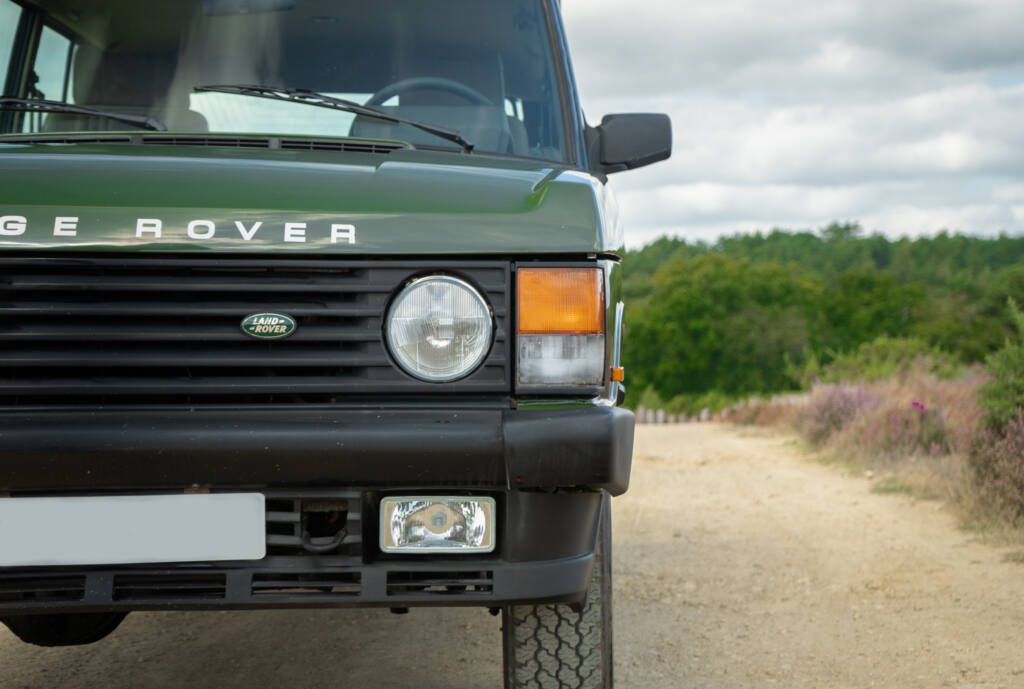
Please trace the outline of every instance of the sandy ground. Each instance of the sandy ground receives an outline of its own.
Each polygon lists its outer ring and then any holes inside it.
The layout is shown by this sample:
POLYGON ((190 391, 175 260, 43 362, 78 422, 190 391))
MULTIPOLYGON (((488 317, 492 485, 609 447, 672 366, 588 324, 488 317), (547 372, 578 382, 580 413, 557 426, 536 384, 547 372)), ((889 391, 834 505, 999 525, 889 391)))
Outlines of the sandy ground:
MULTIPOLYGON (((631 491, 615 501, 616 675, 620 688, 843 687, 1024 687, 1024 571, 1009 551, 981 544, 960 531, 939 504, 870 493, 870 482, 812 462, 791 438, 766 432, 706 424, 640 428, 631 491)), ((0 687, 318 688, 323 687, 500 687, 499 621, 482 610, 417 610, 402 617, 383 611, 352 611, 135 614, 111 637, 91 647, 51 650, 22 645, 4 630, 0 631, 0 687)))

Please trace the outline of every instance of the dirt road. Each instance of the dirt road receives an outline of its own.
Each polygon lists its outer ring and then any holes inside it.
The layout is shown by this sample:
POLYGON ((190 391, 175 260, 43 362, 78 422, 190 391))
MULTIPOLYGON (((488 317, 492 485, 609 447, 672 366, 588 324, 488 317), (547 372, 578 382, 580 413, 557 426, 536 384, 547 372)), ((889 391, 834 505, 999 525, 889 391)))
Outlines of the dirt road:
MULTIPOLYGON (((620 688, 873 687, 1024 687, 1024 570, 1010 552, 974 542, 938 504, 870 493, 870 482, 809 461, 792 439, 771 433, 706 424, 640 428, 631 492, 615 501, 616 674, 620 688)), ((414 610, 401 618, 385 611, 161 614, 134 614, 112 637, 92 647, 54 650, 25 647, 0 630, 0 687, 121 688, 191 688, 500 687, 499 622, 483 611, 414 610)))

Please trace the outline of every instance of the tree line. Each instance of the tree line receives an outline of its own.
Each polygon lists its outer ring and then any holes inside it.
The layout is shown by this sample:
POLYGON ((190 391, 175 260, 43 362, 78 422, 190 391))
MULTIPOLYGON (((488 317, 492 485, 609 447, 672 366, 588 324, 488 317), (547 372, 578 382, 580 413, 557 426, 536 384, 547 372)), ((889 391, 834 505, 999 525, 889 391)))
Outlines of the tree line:
POLYGON ((725 237, 712 244, 665 237, 624 256, 623 290, 627 306, 624 354, 630 393, 626 403, 693 413, 703 407, 719 407, 738 397, 800 389, 806 382, 807 368, 824 366, 870 342, 910 341, 943 352, 961 363, 983 361, 1013 334, 1013 319, 1007 307, 1008 297, 1024 304, 1024 237, 972 237, 947 233, 913 239, 866 235, 857 224, 833 224, 817 232, 769 232, 725 237))

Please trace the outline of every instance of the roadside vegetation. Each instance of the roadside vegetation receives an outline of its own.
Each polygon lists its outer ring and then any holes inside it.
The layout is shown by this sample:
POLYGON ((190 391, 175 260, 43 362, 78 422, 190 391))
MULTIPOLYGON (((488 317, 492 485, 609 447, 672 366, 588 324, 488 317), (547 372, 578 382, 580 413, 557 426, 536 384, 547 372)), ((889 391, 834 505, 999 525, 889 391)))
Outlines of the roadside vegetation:
POLYGON ((858 226, 834 224, 818 232, 782 232, 726 237, 713 244, 664 238, 626 256, 623 271, 627 331, 624 358, 628 366, 629 404, 692 415, 707 407, 712 413, 750 396, 805 390, 824 367, 881 338, 892 338, 936 353, 936 365, 983 363, 1014 332, 1006 298, 1024 303, 1024 237, 973 238, 942 233, 934 237, 893 241, 879 235, 865 236, 858 226))
POLYGON ((663 239, 627 257, 623 288, 631 296, 626 350, 633 405, 693 416, 703 410, 730 422, 788 427, 796 430, 825 461, 840 462, 872 477, 874 491, 945 499, 959 506, 965 526, 1024 539, 1024 313, 1024 238, 981 239, 942 234, 932 238, 892 241, 876 236, 864 237, 855 225, 834 225, 818 233, 782 233, 726 238, 713 246, 663 239))
POLYGON ((948 500, 959 509, 965 528, 981 530, 1018 542, 1024 539, 1024 319, 1012 299, 1007 305, 1020 330, 982 364, 952 367, 948 356, 940 350, 928 350, 918 342, 885 338, 869 343, 821 368, 805 395, 766 399, 750 398, 723 410, 717 418, 735 423, 780 426, 797 431, 824 461, 841 463, 872 478, 875 493, 905 493, 919 498, 948 500))

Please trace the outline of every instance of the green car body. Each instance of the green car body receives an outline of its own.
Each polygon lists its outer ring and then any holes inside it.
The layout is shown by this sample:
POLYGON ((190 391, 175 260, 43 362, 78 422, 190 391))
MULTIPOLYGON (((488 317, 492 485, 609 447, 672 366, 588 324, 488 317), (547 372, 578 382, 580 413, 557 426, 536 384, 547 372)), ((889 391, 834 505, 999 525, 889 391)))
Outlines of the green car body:
POLYGON ((32 143, 18 144, 18 135, 0 139, 0 175, 4 181, 3 214, 27 217, 27 229, 19 235, 0 234, 0 246, 10 250, 33 249, 84 251, 292 252, 347 256, 470 255, 557 255, 618 254, 624 241, 614 200, 605 186, 591 175, 552 163, 399 148, 385 155, 309 151, 160 146, 161 135, 147 135, 147 146, 45 143, 46 136, 25 135, 32 143), (210 219, 217 229, 210 238, 197 239, 187 236, 189 222, 210 219), (53 235, 56 217, 79 217, 74 237, 53 235), (161 219, 163 231, 158 239, 152 232, 136 233, 138 218, 161 219), (306 223, 303 241, 284 241, 285 223, 306 223), (331 224, 355 225, 355 242, 347 235, 331 240, 331 224), (236 228, 237 221, 248 229, 256 221, 263 224, 249 239, 236 228))
MULTIPOLYGON (((554 163, 411 149, 398 142, 376 142, 393 150, 386 155, 313 151, 241 149, 160 145, 174 135, 146 134, 146 145, 67 143, 67 135, 9 135, 0 140, 0 179, 4 179, 0 223, 0 250, 5 252, 100 253, 140 252, 308 255, 366 258, 441 256, 487 256, 534 260, 584 260, 601 264, 607 276, 607 320, 613 329, 622 286, 618 262, 624 241, 615 196, 595 174, 554 163)), ((588 393, 585 397, 524 398, 524 409, 571 404, 592 405, 615 397, 610 379, 597 398, 588 393)), ((125 139, 133 133, 105 133, 106 138, 125 139)))
MULTIPOLYGON (((558 7, 554 0, 516 0, 515 31, 535 32, 546 52, 521 57, 524 79, 509 77, 500 104, 472 81, 419 75, 377 90, 350 75, 353 90, 366 90, 345 137, 285 124, 274 130, 206 131, 219 110, 195 112, 196 103, 232 104, 228 114, 246 112, 238 100, 204 101, 195 97, 294 99, 295 90, 230 86, 194 89, 189 110, 168 103, 109 105, 126 94, 96 76, 96 104, 85 99, 83 62, 127 64, 158 35, 131 49, 110 38, 124 21, 142 21, 128 3, 96 1, 109 23, 84 19, 62 2, 0 0, 0 20, 18 15, 10 43, 0 122, 0 492, 0 541, 30 553, 24 561, 0 553, 0 592, 0 616, 23 640, 48 645, 87 643, 109 634, 128 611, 225 608, 470 605, 505 611, 507 686, 610 686, 609 497, 627 490, 632 447, 633 414, 617 407, 622 397, 620 258, 625 236, 606 175, 668 158, 671 144, 668 118, 656 115, 610 116, 597 128, 585 125, 572 78, 558 7), (126 497, 241 494, 265 500, 265 550, 240 559, 86 557, 79 562, 27 542, 53 525, 5 534, 4 519, 38 499, 67 499, 72 522, 81 505, 120 505, 126 497), (489 338, 470 369, 446 378, 411 369, 398 358, 396 302, 423 280, 434 304, 464 304, 430 327, 463 329, 472 318, 486 318, 489 338), (600 607, 600 631, 575 651, 601 659, 593 677, 564 685, 532 678, 520 656, 532 641, 517 635, 533 616, 593 616, 600 607), (529 332, 519 322, 523 270, 558 280, 596 274, 600 327, 529 332), (453 543, 421 553, 403 551, 388 531, 384 504, 426 505, 436 522, 464 519, 451 535, 486 517, 484 545, 460 555, 453 543), (445 112, 467 114, 461 134, 479 143, 454 146, 445 112), (531 355, 552 382, 538 384, 523 372, 531 355), (49 98, 54 88, 66 49, 62 98, 49 98), (576 379, 577 357, 590 356, 590 374, 576 379), (48 45, 58 45, 55 60, 43 61, 48 45), (189 126, 157 131, 176 118, 189 126)), ((290 22, 307 9, 293 0, 194 0, 195 15, 210 24, 290 22)), ((501 69, 512 72, 519 58, 505 53, 501 69)), ((177 5, 162 3, 166 21, 173 23, 177 5)), ((412 13, 423 6, 388 0, 412 13)))

